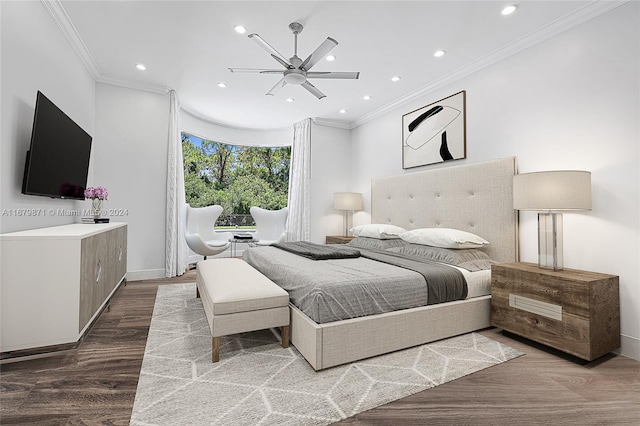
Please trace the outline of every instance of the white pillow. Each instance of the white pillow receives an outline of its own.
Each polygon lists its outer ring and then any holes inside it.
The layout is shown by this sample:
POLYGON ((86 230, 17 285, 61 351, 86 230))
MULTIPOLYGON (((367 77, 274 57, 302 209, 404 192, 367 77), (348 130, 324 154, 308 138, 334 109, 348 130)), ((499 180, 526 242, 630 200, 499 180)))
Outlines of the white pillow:
POLYGON ((400 238, 410 243, 426 245, 435 247, 456 249, 479 248, 490 243, 475 234, 459 230, 448 228, 422 228, 405 232, 400 235, 400 238))
POLYGON ((370 224, 368 225, 363 225, 355 227, 350 230, 354 236, 359 237, 364 237, 380 239, 395 239, 400 238, 400 234, 406 232, 406 229, 396 226, 388 224, 370 224))

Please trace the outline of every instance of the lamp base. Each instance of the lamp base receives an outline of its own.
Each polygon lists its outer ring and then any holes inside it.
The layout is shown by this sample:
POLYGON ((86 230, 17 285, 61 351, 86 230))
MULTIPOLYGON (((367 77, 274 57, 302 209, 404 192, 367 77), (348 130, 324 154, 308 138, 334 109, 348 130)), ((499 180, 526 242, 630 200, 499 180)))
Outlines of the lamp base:
POLYGON ((349 231, 352 227, 352 220, 353 222, 352 216, 352 212, 345 209, 343 218, 344 232, 344 236, 347 237, 349 236, 349 231))
POLYGON ((539 267, 544 269, 563 270, 563 258, 562 213, 547 213, 538 213, 538 255, 539 259, 538 263, 539 267))

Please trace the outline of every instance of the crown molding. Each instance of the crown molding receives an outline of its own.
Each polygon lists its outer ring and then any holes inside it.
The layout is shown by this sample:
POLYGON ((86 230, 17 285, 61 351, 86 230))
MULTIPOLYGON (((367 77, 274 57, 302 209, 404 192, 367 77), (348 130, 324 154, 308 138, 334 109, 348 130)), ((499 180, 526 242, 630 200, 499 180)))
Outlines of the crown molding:
POLYGON ((96 63, 66 12, 59 0, 41 0, 41 3, 47 11, 52 19, 57 25, 92 77, 95 81, 102 75, 96 63))
POLYGON ((146 83, 137 81, 133 81, 102 75, 94 79, 98 83, 107 84, 126 88, 133 89, 164 95, 171 91, 170 87, 152 83, 146 83))
POLYGON ((105 75, 101 72, 95 61, 64 8, 59 0, 41 0, 41 3, 47 11, 52 19, 57 25, 89 73, 96 82, 145 91, 158 94, 165 94, 171 89, 166 86, 149 83, 145 83, 116 78, 105 75))
POLYGON ((381 107, 350 123, 350 128, 353 129, 381 116, 391 111, 461 79, 518 53, 557 35, 603 14, 630 1, 631 0, 621 0, 611 1, 595 0, 580 8, 537 29, 452 72, 437 79, 411 93, 381 107))
POLYGON ((317 117, 312 119, 313 123, 317 125, 328 127, 343 129, 350 130, 352 129, 351 125, 348 123, 327 119, 317 117))

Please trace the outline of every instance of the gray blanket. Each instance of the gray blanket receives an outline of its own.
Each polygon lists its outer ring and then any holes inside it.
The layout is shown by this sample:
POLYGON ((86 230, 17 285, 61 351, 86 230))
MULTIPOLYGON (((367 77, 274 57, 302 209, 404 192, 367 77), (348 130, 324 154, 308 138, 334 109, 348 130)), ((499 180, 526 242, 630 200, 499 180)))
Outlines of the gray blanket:
POLYGON ((365 250, 363 249, 361 253, 363 257, 405 268, 421 274, 426 280, 428 295, 428 305, 447 302, 455 300, 465 299, 468 293, 468 289, 466 281, 462 273, 458 270, 439 263, 425 259, 408 258, 399 253, 382 250, 365 250))
POLYGON ((359 250, 353 248, 335 245, 322 245, 310 242, 302 241, 297 242, 287 242, 274 244, 271 246, 314 260, 322 260, 337 259, 356 258, 361 255, 359 250))

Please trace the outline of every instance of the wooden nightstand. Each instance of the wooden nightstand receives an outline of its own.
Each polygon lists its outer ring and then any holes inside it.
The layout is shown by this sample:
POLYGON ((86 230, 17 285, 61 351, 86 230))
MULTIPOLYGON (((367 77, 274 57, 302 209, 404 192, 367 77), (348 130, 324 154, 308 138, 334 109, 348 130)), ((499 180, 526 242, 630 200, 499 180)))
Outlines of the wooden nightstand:
POLYGON ((355 238, 354 236, 326 236, 326 240, 325 243, 328 244, 345 244, 349 242, 355 238))
POLYGON ((491 324, 508 331, 590 361, 610 352, 620 346, 619 280, 618 276, 568 269, 557 271, 542 269, 535 264, 519 262, 493 265, 491 276, 491 324))

